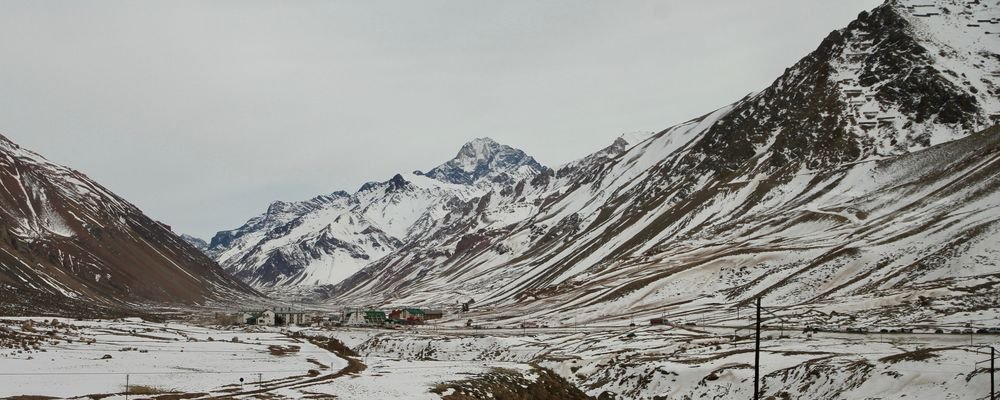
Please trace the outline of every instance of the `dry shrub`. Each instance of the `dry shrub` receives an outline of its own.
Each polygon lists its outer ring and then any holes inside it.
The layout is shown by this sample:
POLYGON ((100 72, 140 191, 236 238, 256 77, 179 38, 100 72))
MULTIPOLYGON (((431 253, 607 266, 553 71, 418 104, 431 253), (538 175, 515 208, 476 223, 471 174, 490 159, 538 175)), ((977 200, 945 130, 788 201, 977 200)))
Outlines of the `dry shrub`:
POLYGON ((131 385, 128 389, 128 394, 139 395, 153 395, 171 393, 176 392, 176 390, 171 390, 145 385, 131 385))

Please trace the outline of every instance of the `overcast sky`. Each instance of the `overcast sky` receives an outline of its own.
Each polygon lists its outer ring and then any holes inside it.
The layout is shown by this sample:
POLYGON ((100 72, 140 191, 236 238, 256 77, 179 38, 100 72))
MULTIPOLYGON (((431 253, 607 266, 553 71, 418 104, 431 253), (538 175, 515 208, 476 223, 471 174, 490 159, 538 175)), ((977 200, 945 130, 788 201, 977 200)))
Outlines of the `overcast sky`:
POLYGON ((4 1, 0 1, 0 133, 54 161, 82 171, 177 230, 207 238, 217 231, 237 227, 275 200, 299 200, 341 189, 352 192, 364 182, 389 179, 396 172, 428 169, 453 157, 463 143, 483 135, 525 150, 545 165, 556 166, 602 148, 623 132, 656 131, 708 112, 765 87, 787 67, 815 48, 826 35, 880 2, 872 0, 590 1, 232 1, 4 1))

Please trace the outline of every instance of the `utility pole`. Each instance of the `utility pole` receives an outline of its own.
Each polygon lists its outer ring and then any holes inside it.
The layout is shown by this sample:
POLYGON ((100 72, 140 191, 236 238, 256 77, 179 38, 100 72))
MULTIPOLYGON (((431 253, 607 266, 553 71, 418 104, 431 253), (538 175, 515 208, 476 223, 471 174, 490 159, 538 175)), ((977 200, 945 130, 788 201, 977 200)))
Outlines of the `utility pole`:
POLYGON ((126 374, 125 396, 125 399, 128 400, 129 396, 129 374, 126 374))
MULTIPOLYGON (((995 392, 996 391, 995 378, 995 370, 996 348, 991 345, 979 347, 990 347, 991 350, 989 354, 990 356, 990 371, 989 369, 990 377, 990 400, 997 400, 995 392)), ((986 361, 980 361, 975 363, 976 366, 986 361)), ((984 354, 986 353, 975 352, 978 354, 984 354)))
POLYGON ((760 380, 759 376, 760 372, 760 343, 761 331, 760 333, 761 325, 761 299, 759 296, 756 300, 756 330, 755 347, 754 384, 754 400, 759 400, 759 392, 760 380))

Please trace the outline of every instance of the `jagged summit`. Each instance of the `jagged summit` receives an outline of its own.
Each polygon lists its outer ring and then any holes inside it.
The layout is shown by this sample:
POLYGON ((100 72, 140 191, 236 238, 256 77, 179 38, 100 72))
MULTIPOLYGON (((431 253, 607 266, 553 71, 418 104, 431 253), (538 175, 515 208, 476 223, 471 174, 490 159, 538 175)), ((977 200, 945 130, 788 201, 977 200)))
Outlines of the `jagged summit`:
POLYGON ((9 147, 13 146, 14 148, 19 147, 8 138, 2 134, 0 134, 0 145, 5 145, 3 146, 9 147))
POLYGON ((655 132, 641 131, 637 131, 633 132, 626 132, 619 135, 615 142, 621 142, 627 146, 632 146, 642 142, 646 140, 655 135, 655 132))
POLYGON ((519 176, 533 174, 543 170, 543 166, 523 151, 497 142, 489 137, 475 139, 465 144, 453 159, 427 172, 426 176, 448 183, 472 185, 484 177, 492 177, 504 174, 519 176))

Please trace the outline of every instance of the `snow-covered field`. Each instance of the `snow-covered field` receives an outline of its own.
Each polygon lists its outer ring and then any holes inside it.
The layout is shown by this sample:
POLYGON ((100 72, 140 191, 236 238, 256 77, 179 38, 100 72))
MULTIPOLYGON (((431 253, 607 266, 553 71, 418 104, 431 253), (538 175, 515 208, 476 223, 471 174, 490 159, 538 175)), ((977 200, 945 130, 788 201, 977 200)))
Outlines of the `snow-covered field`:
POLYGON ((345 360, 306 341, 292 339, 276 331, 210 329, 174 323, 153 323, 135 319, 112 321, 80 321, 68 319, 13 318, 0 321, 0 337, 4 337, 4 348, 0 349, 0 375, 4 376, 4 384, 0 386, 0 396, 37 395, 68 397, 95 394, 123 393, 127 378, 129 386, 143 386, 165 392, 204 393, 238 389, 242 377, 247 387, 287 380, 291 377, 307 375, 309 370, 326 371, 343 369, 347 364, 345 360), (12 348, 12 340, 22 344, 21 338, 33 343, 12 348))
POLYGON ((108 399, 124 398, 126 381, 133 395, 181 394, 195 398, 219 396, 252 397, 261 389, 273 398, 318 398, 359 399, 403 398, 422 399, 440 397, 429 390, 436 384, 468 378, 472 374, 484 372, 495 367, 526 368, 516 363, 446 362, 427 360, 406 360, 387 357, 365 357, 361 361, 368 367, 359 372, 343 373, 349 361, 304 339, 291 337, 278 329, 233 329, 209 328, 178 323, 156 323, 133 319, 99 321, 43 318, 0 318, 0 398, 26 395, 65 398, 96 396, 108 399))
MULTIPOLYGON (((754 341, 751 330, 720 326, 586 326, 527 329, 472 329, 426 326, 413 330, 355 329, 344 328, 299 330, 294 333, 277 329, 222 329, 175 323, 153 323, 136 319, 93 321, 62 319, 0 318, 0 398, 28 395, 64 398, 124 398, 126 378, 133 393, 155 397, 169 393, 187 398, 232 397, 375 399, 437 399, 452 392, 451 388, 497 370, 514 371, 530 380, 538 376, 535 365, 547 368, 590 396, 624 399, 723 399, 751 397, 753 390, 754 341), (321 345, 332 337, 358 353, 357 358, 339 356, 321 345)), ((763 398, 812 399, 985 399, 989 392, 989 347, 996 346, 1000 335, 915 333, 855 334, 840 332, 805 333, 790 328, 762 332, 761 370, 763 398)))
MULTIPOLYGON (((751 330, 700 326, 587 327, 583 326, 545 329, 458 329, 421 327, 418 331, 343 330, 315 332, 341 339, 362 354, 397 354, 410 359, 448 360, 452 362, 534 362, 555 372, 591 396, 614 395, 621 399, 702 399, 743 399, 753 397, 754 342, 751 330)), ((989 389, 989 345, 997 346, 999 335, 963 335, 924 333, 904 334, 854 334, 833 332, 805 333, 789 330, 767 330, 762 335, 761 368, 763 398, 796 399, 987 399, 989 389)))

